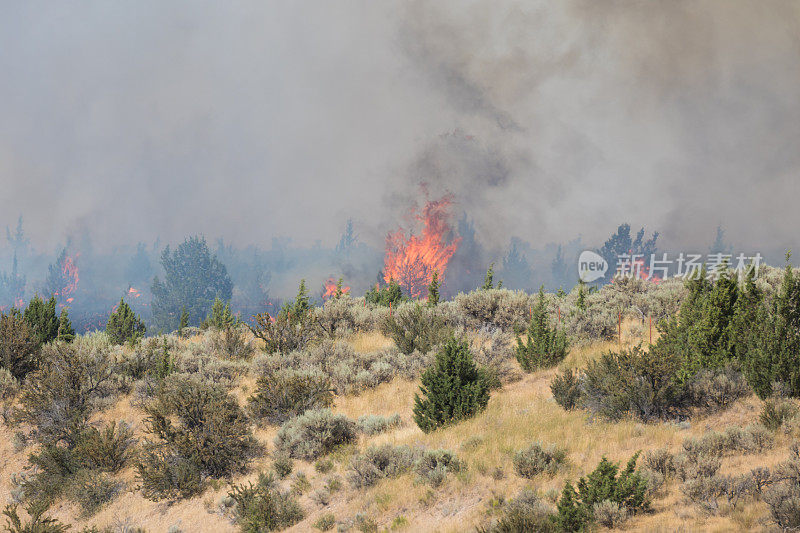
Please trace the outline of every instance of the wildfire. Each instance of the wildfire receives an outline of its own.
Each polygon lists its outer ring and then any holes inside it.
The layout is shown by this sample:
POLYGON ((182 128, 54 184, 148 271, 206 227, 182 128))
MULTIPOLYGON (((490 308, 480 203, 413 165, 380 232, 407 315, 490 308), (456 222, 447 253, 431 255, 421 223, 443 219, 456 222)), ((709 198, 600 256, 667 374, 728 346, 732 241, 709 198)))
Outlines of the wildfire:
POLYGON ((411 297, 418 298, 422 296, 430 283, 434 272, 438 272, 439 280, 443 281, 448 263, 457 249, 460 238, 455 238, 450 243, 445 242, 452 232, 448 219, 451 198, 446 196, 439 200, 427 202, 421 213, 411 213, 422 225, 421 237, 411 234, 407 236, 402 228, 387 235, 384 274, 385 282, 394 279, 411 297))
POLYGON ((79 256, 77 253, 74 258, 65 254, 61 267, 65 286, 55 295, 63 297, 67 302, 71 302, 75 299, 69 296, 77 289, 79 281, 79 273, 78 268, 75 262, 79 256))
MULTIPOLYGON (((339 288, 338 285, 338 281, 331 277, 325 281, 324 286, 324 290, 322 296, 323 301, 325 301, 332 297, 336 296, 339 288)), ((341 293, 346 294, 350 292, 350 287, 342 285, 341 289, 341 293)))
POLYGON ((141 295, 140 291, 130 286, 127 292, 128 296, 135 299, 140 297, 141 295))

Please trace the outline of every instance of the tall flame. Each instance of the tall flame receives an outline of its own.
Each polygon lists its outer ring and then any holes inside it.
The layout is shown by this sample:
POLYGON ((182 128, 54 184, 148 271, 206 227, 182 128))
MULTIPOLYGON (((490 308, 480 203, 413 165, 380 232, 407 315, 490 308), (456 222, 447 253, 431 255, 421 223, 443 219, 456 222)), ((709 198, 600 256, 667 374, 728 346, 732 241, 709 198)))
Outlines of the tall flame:
POLYGON ((448 221, 449 210, 452 200, 448 195, 439 200, 427 202, 421 213, 411 213, 422 226, 421 236, 416 236, 410 233, 407 237, 402 228, 387 235, 384 271, 385 282, 394 279, 411 297, 418 298, 423 296, 432 279, 433 273, 438 272, 440 283, 444 280, 446 269, 449 261, 457 249, 460 238, 453 238, 450 243, 445 242, 453 231, 448 221))
POLYGON ((77 289, 79 281, 79 271, 77 266, 75 263, 80 254, 78 253, 73 257, 65 255, 62 263, 61 268, 65 285, 56 295, 61 297, 68 302, 72 302, 74 298, 69 296, 77 289))
MULTIPOLYGON (((325 281, 323 294, 322 295, 322 299, 325 301, 332 297, 336 296, 338 287, 338 280, 335 280, 332 276, 325 281)), ((342 294, 346 294, 350 292, 350 287, 343 285, 341 288, 342 294)))

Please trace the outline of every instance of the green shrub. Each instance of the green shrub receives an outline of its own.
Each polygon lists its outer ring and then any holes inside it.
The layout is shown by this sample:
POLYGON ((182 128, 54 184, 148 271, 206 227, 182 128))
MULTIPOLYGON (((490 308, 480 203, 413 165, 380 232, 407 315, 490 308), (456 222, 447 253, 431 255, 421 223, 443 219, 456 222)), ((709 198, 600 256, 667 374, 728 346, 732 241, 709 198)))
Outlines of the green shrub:
POLYGON ((524 489, 514 498, 502 505, 500 518, 488 526, 477 529, 481 533, 520 533, 527 532, 556 533, 558 530, 553 509, 545 503, 530 489, 524 489))
POLYGON ((383 306, 387 307, 391 305, 396 307, 400 303, 408 299, 402 294, 401 286, 391 278, 385 287, 378 287, 370 288, 365 294, 365 299, 367 303, 383 306))
POLYGON ((121 482, 115 480, 107 474, 89 470, 81 472, 73 482, 69 494, 70 499, 78 503, 84 516, 89 516, 94 514, 104 505, 116 497, 120 492, 123 486, 121 482))
POLYGON ((317 460, 314 465, 314 467, 317 472, 324 473, 330 472, 334 466, 333 461, 327 458, 323 458, 317 460))
POLYGON ((784 462, 778 465, 769 484, 763 492, 763 499, 769 507, 772 520, 784 531, 792 531, 800 529, 800 448, 796 442, 791 446, 790 457, 784 462))
POLYGON ((221 329, 215 328, 207 334, 210 338, 209 343, 212 352, 228 360, 245 360, 250 358, 255 350, 252 342, 246 338, 239 326, 228 326, 221 329))
POLYGON ((415 421, 424 432, 429 432, 439 427, 472 417, 487 406, 489 398, 489 387, 484 373, 475 366, 466 343, 451 339, 437 354, 435 363, 422 374, 420 390, 423 396, 416 395, 413 409, 415 421))
POLYGON ((460 460, 452 451, 444 449, 436 450, 424 450, 416 461, 414 467, 416 473, 420 479, 437 488, 444 481, 446 474, 460 472, 466 468, 466 464, 460 460))
POLYGON ((791 401, 783 399, 768 399, 764 402, 759 419, 764 426, 773 431, 778 429, 783 425, 785 421, 795 416, 798 412, 798 407, 791 401))
POLYGON ((228 495, 236 502, 235 519, 238 526, 243 533, 257 533, 269 531, 278 531, 290 527, 303 519, 305 515, 303 509, 291 493, 281 491, 276 487, 272 478, 261 473, 256 484, 240 485, 234 485, 228 495))
POLYGON ((379 434, 401 426, 403 422, 399 414, 395 414, 388 417, 377 415, 364 415, 360 417, 357 422, 358 429, 363 433, 370 436, 379 434))
POLYGON ((256 445, 246 417, 235 399, 219 387, 193 378, 173 375, 164 382, 153 402, 144 408, 148 416, 146 423, 149 434, 156 440, 147 443, 145 459, 138 463, 137 468, 146 496, 153 499, 186 495, 187 491, 175 486, 174 480, 188 479, 189 493, 196 488, 196 473, 213 477, 224 477, 243 470, 256 445), (163 487, 173 487, 162 492, 163 487))
POLYGON ((531 320, 527 329, 526 341, 524 344, 521 338, 517 337, 516 357, 524 371, 530 372, 539 368, 548 368, 557 364, 565 358, 568 352, 568 344, 566 334, 562 331, 558 331, 556 327, 550 327, 543 288, 540 288, 537 304, 532 312, 531 320))
POLYGON ((452 334, 442 317, 438 316, 434 308, 427 308, 418 303, 414 303, 398 307, 395 312, 386 318, 382 326, 383 333, 394 341, 400 351, 408 356, 416 350, 422 353, 426 353, 447 340, 452 334))
POLYGON ((313 527, 322 531, 327 531, 333 529, 336 523, 336 517, 331 513, 326 513, 321 516, 314 522, 313 527))
POLYGON ((592 512, 595 522, 607 528, 614 528, 619 526, 628 519, 628 513, 627 509, 616 502, 608 500, 604 500, 594 504, 592 512))
POLYGON ((692 405, 707 413, 712 413, 726 409, 734 402, 750 395, 752 391, 742 373, 733 365, 729 364, 717 369, 705 369, 698 372, 689 382, 689 394, 691 398, 692 405))
POLYGON ((302 350, 316 337, 317 333, 313 317, 310 313, 293 314, 288 311, 281 311, 274 318, 268 313, 262 313, 254 316, 254 324, 248 326, 255 337, 263 341, 265 351, 270 354, 275 353, 284 353, 294 350, 302 350))
POLYGON ((340 414, 334 414, 328 409, 309 411, 298 417, 289 420, 280 428, 274 442, 277 450, 287 454, 291 457, 311 460, 327 454, 339 446, 353 442, 357 439, 357 430, 355 422, 340 414))
POLYGON ((69 344, 58 342, 45 345, 42 352, 42 361, 39 368, 26 381, 21 391, 20 400, 21 407, 17 413, 17 419, 30 425, 37 440, 44 444, 63 442, 73 447, 86 427, 89 417, 98 407, 101 400, 109 397, 117 391, 111 366, 106 353, 94 351, 79 343, 69 344))
POLYGON ((117 308, 109 317, 106 328, 106 332, 111 343, 116 344, 123 344, 130 341, 134 341, 144 336, 146 329, 145 325, 139 316, 135 314, 128 304, 121 298, 117 308))
POLYGON ((210 312, 202 326, 206 328, 214 328, 219 330, 228 329, 234 327, 238 322, 231 312, 229 304, 225 302, 218 297, 216 297, 212 305, 210 312))
POLYGON ((135 442, 131 428, 123 423, 111 422, 102 431, 90 426, 82 435, 76 447, 76 451, 88 468, 95 469, 100 471, 114 473, 119 471, 125 466, 132 455, 132 448, 135 442))
POLYGON ((348 473, 348 479, 354 488, 359 488, 372 486, 382 479, 396 477, 409 470, 417 459, 417 454, 407 446, 399 446, 395 447, 389 444, 378 446, 371 446, 362 453, 357 455, 352 459, 348 473))
POLYGON ((581 393, 578 373, 569 368, 563 370, 553 378, 550 388, 556 403, 566 410, 571 410, 577 407, 579 403, 581 393))
POLYGON ((198 464, 188 458, 181 456, 170 450, 145 447, 137 461, 137 477, 140 483, 143 496, 148 499, 155 501, 166 499, 178 499, 189 498, 200 493, 203 487, 203 475, 198 464))
POLYGON ((299 496, 306 492, 310 489, 311 485, 305 473, 305 472, 300 471, 295 473, 292 480, 291 485, 292 494, 293 493, 299 496))
POLYGON ((294 464, 292 460, 288 455, 284 454, 277 454, 273 461, 273 468, 279 479, 284 479, 290 475, 294 467, 294 464))
POLYGON ((520 331, 525 328, 528 323, 531 301, 529 296, 523 291, 513 291, 505 289, 493 289, 489 290, 477 290, 466 293, 459 293, 454 300, 457 315, 461 318, 461 325, 469 329, 496 328, 506 331, 520 331))
POLYGON ((10 504, 4 509, 3 513, 7 518, 6 530, 10 533, 64 533, 71 527, 63 524, 58 520, 44 515, 46 507, 34 504, 28 505, 25 509, 30 518, 27 523, 22 521, 17 512, 17 505, 10 504))
POLYGON ((689 403, 688 394, 685 387, 679 383, 677 372, 682 362, 679 358, 659 354, 653 350, 645 351, 638 346, 629 349, 624 349, 617 353, 610 352, 602 355, 600 359, 590 362, 585 370, 582 385, 582 403, 593 413, 612 420, 618 420, 628 415, 632 415, 644 421, 676 417, 686 411, 689 403))
POLYGON ((38 364, 40 345, 36 339, 33 330, 17 311, 12 310, 9 314, 0 313, 0 367, 9 371, 16 379, 20 380, 37 368, 38 364))
POLYGON ((37 293, 30 301, 24 312, 23 316, 24 320, 29 327, 35 340, 40 346, 53 340, 57 339, 59 331, 59 318, 56 312, 57 301, 52 295, 46 303, 37 293))
POLYGON ((546 473, 553 475, 561 465, 565 463, 566 459, 566 450, 553 445, 544 448, 540 443, 536 442, 527 448, 518 452, 514 455, 513 462, 517 474, 522 477, 530 479, 541 473, 546 473))
POLYGON ((257 380, 254 394, 249 399, 249 412, 256 420, 270 424, 280 424, 309 410, 326 408, 333 405, 333 396, 329 380, 320 372, 287 369, 273 372, 260 376, 257 380))
POLYGON ((666 478, 675 473, 675 462, 673 454, 666 448, 660 448, 658 449, 648 451, 645 455, 645 466, 650 469, 659 473, 666 478))
POLYGON ((3 423, 8 424, 12 422, 13 406, 16 397, 20 390, 20 383, 18 379, 14 377, 12 373, 5 368, 0 367, 0 419, 3 423))
POLYGON ((557 506, 558 512, 557 523, 564 531, 576 531, 585 529, 594 519, 594 505, 606 501, 611 501, 631 515, 649 508, 649 500, 647 494, 647 482, 636 470, 637 453, 628 462, 625 469, 620 472, 619 465, 602 458, 596 469, 585 478, 579 478, 576 491, 568 481, 565 486, 557 506))

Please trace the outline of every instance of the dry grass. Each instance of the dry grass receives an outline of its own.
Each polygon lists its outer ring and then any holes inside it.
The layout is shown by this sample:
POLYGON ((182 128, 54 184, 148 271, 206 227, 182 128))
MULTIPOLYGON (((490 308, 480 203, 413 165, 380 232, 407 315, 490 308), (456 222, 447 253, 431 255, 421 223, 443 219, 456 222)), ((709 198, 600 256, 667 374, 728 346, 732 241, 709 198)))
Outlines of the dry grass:
MULTIPOLYGON (((559 494, 566 479, 574 480, 594 468, 603 455, 615 461, 625 461, 636 451, 664 447, 677 451, 686 437, 733 425, 745 425, 757 421, 760 405, 755 397, 741 401, 725 412, 708 418, 694 418, 687 430, 670 423, 644 424, 631 421, 616 423, 590 420, 584 411, 564 412, 553 400, 548 386, 556 369, 529 374, 493 394, 486 411, 475 418, 426 435, 413 424, 412 403, 419 384, 399 378, 356 396, 337 397, 334 410, 353 418, 367 414, 391 415, 398 412, 406 424, 385 434, 361 438, 359 444, 333 453, 334 472, 319 474, 309 462, 295 461, 295 469, 305 472, 314 488, 299 499, 308 516, 291 531, 311 531, 312 525, 322 514, 333 513, 339 521, 351 519, 359 512, 376 520, 380 528, 388 528, 400 516, 407 522, 406 531, 468 531, 486 520, 490 500, 499 494, 509 498, 526 486, 551 499, 559 494), (467 462, 467 471, 451 476, 437 490, 417 481, 413 473, 383 481, 368 489, 352 490, 344 480, 351 455, 359 448, 380 442, 451 449, 467 462), (568 450, 568 464, 552 477, 543 474, 529 481, 514 474, 512 454, 536 441, 556 444, 568 450), (331 474, 342 477, 343 489, 331 495, 331 503, 323 508, 309 497, 331 474), (505 473, 501 480, 492 476, 498 471, 505 473)), ((220 482, 195 499, 169 504, 146 501, 136 489, 131 467, 120 476, 128 483, 128 490, 89 520, 79 520, 76 506, 68 503, 56 503, 50 513, 79 529, 85 525, 107 526, 126 522, 153 531, 165 531, 174 524, 184 531, 236 531, 229 519, 214 511, 230 486, 229 482, 220 482)), ((654 512, 628 521, 626 531, 714 531, 761 530, 768 509, 761 503, 746 504, 711 517, 683 501, 677 481, 671 481, 653 504, 654 512)), ((14 451, 11 444, 12 429, 0 426, 0 499, 9 500, 11 488, 10 475, 23 469, 28 450, 14 451)), ((756 466, 775 464, 787 456, 788 437, 779 436, 775 448, 762 454, 730 457, 723 460, 723 473, 744 472, 756 466)), ((126 396, 98 416, 97 420, 125 420, 133 424, 138 436, 142 437, 143 415, 126 396)), ((575 348, 561 365, 578 368, 605 351, 618 348, 615 342, 603 342, 575 348)), ((371 351, 391 346, 391 341, 379 334, 356 335, 347 340, 359 351, 371 351)), ((249 473, 230 481, 238 483, 255 478, 259 470, 269 470, 272 458, 266 455, 255 460, 249 473)), ((246 376, 232 393, 243 403, 253 387, 253 379, 246 376)), ((255 435, 270 451, 277 428, 256 429, 255 435)), ((634 344, 643 339, 623 336, 624 344, 634 344)))

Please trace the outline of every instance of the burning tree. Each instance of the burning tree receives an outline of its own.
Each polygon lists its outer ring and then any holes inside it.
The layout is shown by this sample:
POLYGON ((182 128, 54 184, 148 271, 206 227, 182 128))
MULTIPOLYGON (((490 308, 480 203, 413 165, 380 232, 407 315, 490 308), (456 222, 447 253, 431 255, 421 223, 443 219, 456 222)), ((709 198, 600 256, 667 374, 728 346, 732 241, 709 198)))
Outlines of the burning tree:
POLYGON ((404 291, 413 298, 418 298, 424 295, 433 278, 434 272, 438 272, 439 282, 444 282, 448 262, 456 251, 460 241, 457 237, 450 240, 453 232, 448 220, 450 206, 452 202, 451 197, 444 197, 439 200, 427 202, 421 213, 417 214, 412 211, 412 215, 422 226, 421 236, 406 233, 402 228, 387 235, 384 269, 384 279, 387 283, 392 279, 397 281, 404 291))
POLYGON ((79 273, 78 268, 75 262, 80 254, 76 254, 74 257, 67 255, 65 247, 59 255, 55 263, 51 264, 48 268, 48 274, 45 283, 44 290, 44 294, 55 296, 60 303, 71 303, 79 281, 79 273))

